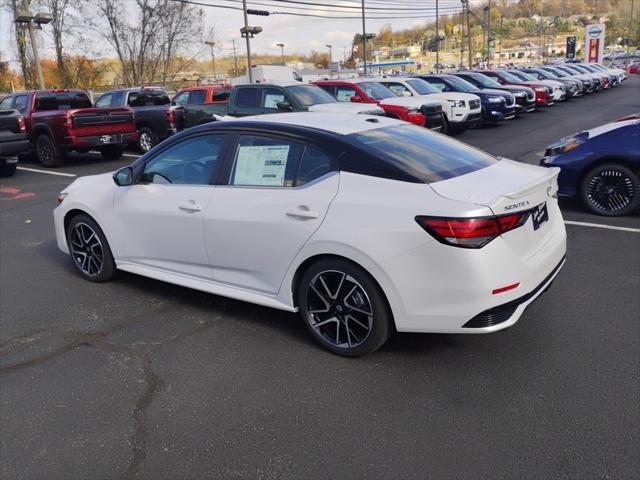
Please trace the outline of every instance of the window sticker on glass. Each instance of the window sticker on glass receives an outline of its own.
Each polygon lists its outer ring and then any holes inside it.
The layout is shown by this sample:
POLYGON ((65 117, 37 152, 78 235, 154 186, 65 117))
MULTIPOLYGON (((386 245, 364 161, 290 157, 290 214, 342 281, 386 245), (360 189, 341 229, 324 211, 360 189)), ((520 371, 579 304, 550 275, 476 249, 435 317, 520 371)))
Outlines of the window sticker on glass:
POLYGON ((238 152, 234 172, 232 184, 236 185, 269 186, 283 186, 284 182, 287 160, 289 153, 290 145, 277 145, 273 146, 240 146, 238 152))
POLYGON ((264 104, 264 108, 277 109, 277 104, 284 101, 284 95, 282 94, 266 94, 265 97, 264 104))

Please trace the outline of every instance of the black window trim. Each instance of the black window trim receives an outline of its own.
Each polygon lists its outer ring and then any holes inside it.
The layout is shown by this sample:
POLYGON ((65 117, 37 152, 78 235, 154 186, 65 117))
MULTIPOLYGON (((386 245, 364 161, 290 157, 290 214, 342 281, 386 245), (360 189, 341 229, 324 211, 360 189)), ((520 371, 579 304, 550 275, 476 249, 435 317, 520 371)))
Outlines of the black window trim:
POLYGON ((324 179, 333 174, 338 174, 340 170, 339 166, 339 162, 335 155, 318 145, 319 144, 311 139, 281 132, 275 133, 258 130, 246 129, 248 130, 234 131, 229 148, 229 155, 221 172, 220 181, 217 185, 221 187, 259 189, 279 189, 284 190, 301 189, 317 183, 320 179, 324 179), (294 185, 289 187, 281 186, 239 185, 234 185, 230 184, 231 174, 234 164, 240 137, 246 135, 265 137, 273 139, 297 143, 302 145, 302 149, 296 170, 294 185), (308 147, 313 147, 325 154, 331 159, 330 167, 330 171, 326 174, 303 185, 295 186, 302 159, 308 147))
POLYGON ((229 149, 232 144, 233 136, 230 132, 222 130, 207 130, 194 133, 190 135, 180 138, 176 141, 170 143, 158 151, 154 151, 152 156, 147 157, 143 156, 142 158, 131 165, 134 172, 134 185, 153 185, 191 187, 206 187, 218 185, 221 177, 221 173, 224 169, 227 162, 227 156, 229 153, 229 149), (138 181, 142 175, 147 164, 159 155, 176 146, 186 141, 202 136, 207 136, 210 135, 223 135, 223 145, 218 160, 214 166, 210 179, 208 184, 152 184, 138 181))

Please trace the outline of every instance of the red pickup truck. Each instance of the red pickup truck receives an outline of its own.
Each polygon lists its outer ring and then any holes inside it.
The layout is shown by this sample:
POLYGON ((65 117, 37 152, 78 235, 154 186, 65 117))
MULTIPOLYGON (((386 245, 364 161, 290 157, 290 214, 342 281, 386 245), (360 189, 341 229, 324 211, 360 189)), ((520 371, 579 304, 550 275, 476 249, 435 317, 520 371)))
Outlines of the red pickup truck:
POLYGON ((369 78, 361 79, 327 80, 312 82, 334 96, 339 102, 350 102, 375 104, 384 109, 386 116, 402 120, 437 131, 442 129, 444 116, 441 103, 418 97, 399 97, 385 86, 369 78))
POLYGON ((86 152, 92 149, 98 149, 106 160, 119 159, 128 143, 136 142, 138 135, 135 124, 134 112, 129 108, 95 108, 87 94, 80 90, 38 90, 11 94, 4 98, 0 104, 0 109, 16 109, 24 116, 28 138, 35 151, 37 158, 44 166, 51 167, 63 164, 65 154, 72 151, 86 152))

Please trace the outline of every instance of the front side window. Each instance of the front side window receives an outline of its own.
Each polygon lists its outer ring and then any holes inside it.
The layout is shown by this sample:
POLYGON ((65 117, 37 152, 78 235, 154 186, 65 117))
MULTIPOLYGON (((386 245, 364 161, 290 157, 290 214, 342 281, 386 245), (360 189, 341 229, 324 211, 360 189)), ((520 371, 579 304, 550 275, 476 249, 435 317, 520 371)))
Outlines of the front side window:
POLYGON ((355 88, 349 86, 343 85, 337 85, 336 99, 340 102, 350 102, 352 97, 357 96, 357 92, 356 92, 355 88))
POLYGON ((191 104, 199 105, 207 103, 206 102, 206 91, 204 90, 193 90, 195 91, 191 91, 188 102, 191 104))
POLYGON ((278 110, 277 103, 284 102, 286 98, 284 94, 280 89, 272 88, 267 88, 264 92, 263 97, 263 101, 262 108, 269 109, 278 110))
POLYGON ((188 138, 172 146, 155 156, 145 165, 144 170, 140 179, 140 183, 157 184, 172 184, 205 185, 210 184, 213 173, 219 161, 225 138, 224 134, 207 134, 188 138))
POLYGON ((96 102, 95 106, 98 108, 103 108, 108 107, 111 105, 111 101, 113 96, 112 94, 108 94, 101 96, 96 102))
POLYGON ((13 97, 5 97, 0 103, 0 110, 9 110, 13 99, 13 97))
POLYGON ((445 136, 434 134, 423 128, 411 125, 400 125, 390 127, 378 128, 347 136, 358 146, 368 151, 389 164, 405 173, 426 183, 430 183, 455 177, 487 167, 498 161, 487 153, 445 136))
POLYGON ((287 140, 267 137, 248 135, 242 135, 239 140, 229 181, 229 185, 246 186, 273 187, 290 187, 294 186, 300 158, 303 148, 301 144, 287 140))

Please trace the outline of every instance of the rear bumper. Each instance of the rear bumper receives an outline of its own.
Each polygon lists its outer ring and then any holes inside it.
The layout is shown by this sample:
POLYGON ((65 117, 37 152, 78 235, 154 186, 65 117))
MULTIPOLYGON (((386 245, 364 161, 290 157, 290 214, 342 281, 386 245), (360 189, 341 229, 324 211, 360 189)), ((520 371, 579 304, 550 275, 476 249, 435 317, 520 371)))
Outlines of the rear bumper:
POLYGON ((120 133, 99 135, 78 137, 70 136, 65 137, 63 146, 74 148, 90 148, 113 145, 117 145, 124 146, 130 143, 137 141, 138 137, 137 131, 132 133, 120 133))
POLYGON ((30 150, 31 146, 27 139, 22 139, 18 140, 10 141, 0 143, 0 157, 7 156, 14 156, 20 153, 30 150))

